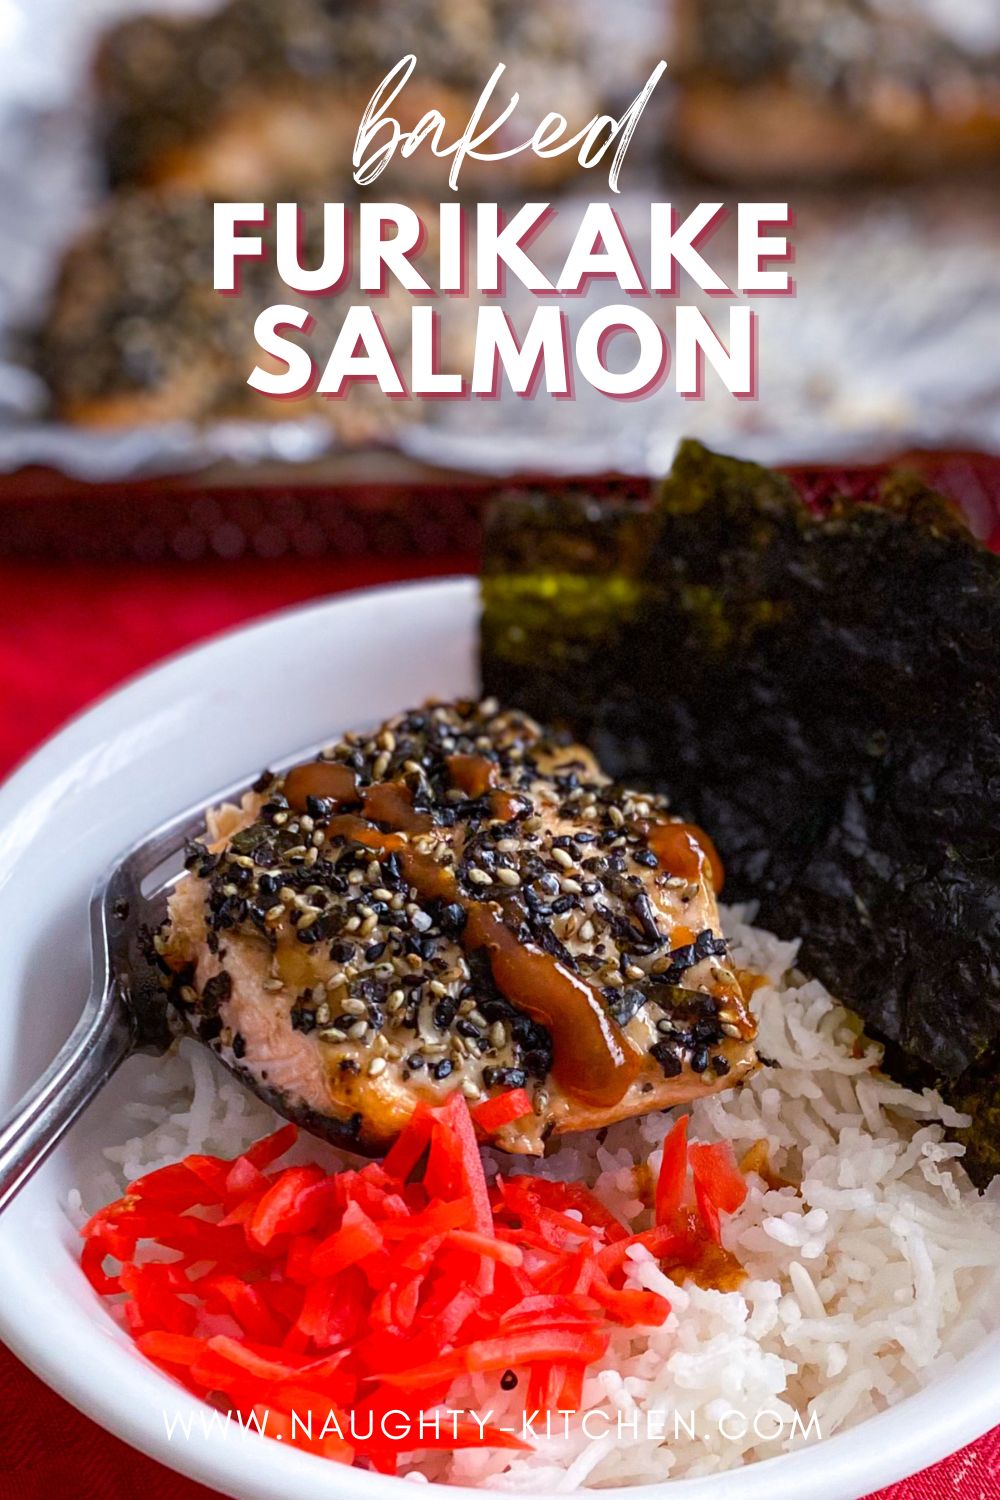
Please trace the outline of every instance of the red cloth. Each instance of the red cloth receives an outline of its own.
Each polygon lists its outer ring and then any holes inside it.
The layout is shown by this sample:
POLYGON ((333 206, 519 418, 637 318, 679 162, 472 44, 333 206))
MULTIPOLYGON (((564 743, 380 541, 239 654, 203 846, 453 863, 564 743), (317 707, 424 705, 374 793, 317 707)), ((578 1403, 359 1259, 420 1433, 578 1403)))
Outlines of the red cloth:
MULTIPOLYGON (((237 623, 307 598, 402 577, 467 571, 475 564, 469 557, 453 556, 411 562, 382 558, 339 562, 335 559, 288 563, 253 563, 121 568, 0 562, 0 774, 4 773, 71 715, 129 675, 172 652, 237 623)), ((179 1477, 116 1440, 67 1405, 0 1346, 0 1500, 45 1500, 68 1493, 80 1500, 210 1500, 210 1491, 179 1477)), ((927 1472, 884 1491, 879 1500, 1000 1500, 1000 1430, 927 1472)))

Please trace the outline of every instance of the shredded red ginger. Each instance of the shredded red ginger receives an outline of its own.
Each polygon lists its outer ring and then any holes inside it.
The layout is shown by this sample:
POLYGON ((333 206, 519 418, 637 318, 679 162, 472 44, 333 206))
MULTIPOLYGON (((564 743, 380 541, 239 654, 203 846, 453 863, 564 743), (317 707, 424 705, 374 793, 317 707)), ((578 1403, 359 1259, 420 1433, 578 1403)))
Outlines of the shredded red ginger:
MULTIPOLYGON (((444 1403, 454 1380, 473 1371, 526 1378, 525 1411, 577 1410, 586 1369, 606 1353, 611 1326, 660 1326, 670 1314, 670 1303, 657 1293, 624 1286, 629 1250, 639 1245, 675 1266, 694 1265, 709 1243, 720 1243, 720 1214, 735 1211, 747 1192, 727 1145, 687 1145, 687 1117, 681 1117, 666 1137, 653 1228, 634 1234, 585 1187, 532 1176, 498 1177, 488 1186, 468 1105, 457 1091, 439 1108, 422 1104, 383 1161, 330 1174, 317 1165, 274 1167, 298 1136, 292 1124, 259 1141, 234 1160, 196 1154, 132 1182, 125 1196, 100 1210, 83 1229, 82 1268, 99 1294, 123 1294, 126 1325, 142 1352, 193 1392, 307 1451, 393 1473, 402 1447, 382 1433, 381 1414, 405 1412, 416 1435, 420 1414, 444 1403), (152 1244, 176 1253, 168 1263, 137 1254, 152 1244), (691 1167, 695 1206, 683 1207, 691 1167)), ((470 1420, 407 1438, 406 1447, 529 1447, 511 1432, 470 1420)))

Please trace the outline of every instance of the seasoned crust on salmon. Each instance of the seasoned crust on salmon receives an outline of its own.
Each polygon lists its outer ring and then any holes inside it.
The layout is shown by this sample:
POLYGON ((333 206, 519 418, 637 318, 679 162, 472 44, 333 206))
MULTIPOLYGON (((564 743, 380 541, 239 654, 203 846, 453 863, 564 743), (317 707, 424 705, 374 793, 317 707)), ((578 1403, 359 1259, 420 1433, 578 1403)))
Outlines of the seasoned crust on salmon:
POLYGON ((753 1024, 736 976, 727 968, 714 888, 715 855, 707 835, 670 817, 664 800, 612 786, 587 750, 547 733, 525 715, 487 703, 435 704, 396 716, 372 734, 348 734, 316 760, 278 777, 266 773, 240 805, 213 814, 204 842, 193 845, 156 947, 177 979, 173 995, 189 1026, 256 1089, 314 1129, 373 1151, 389 1145, 421 1099, 433 1103, 458 1088, 474 1103, 518 1086, 527 1090, 534 1112, 500 1130, 496 1141, 507 1150, 538 1155, 549 1135, 596 1127, 731 1087, 756 1067, 753 1024))

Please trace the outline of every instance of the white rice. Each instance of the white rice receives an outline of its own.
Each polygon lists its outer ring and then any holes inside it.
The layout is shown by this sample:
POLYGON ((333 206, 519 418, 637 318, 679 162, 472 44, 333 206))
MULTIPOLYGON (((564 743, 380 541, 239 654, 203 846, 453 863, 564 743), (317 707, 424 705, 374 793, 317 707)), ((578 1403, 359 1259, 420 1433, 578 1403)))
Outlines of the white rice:
MULTIPOLYGON (((715 1472, 777 1454, 862 1421, 945 1372, 996 1325, 1000 1298, 1000 1202, 977 1194, 957 1162, 963 1148, 944 1139, 944 1126, 965 1123, 935 1093, 913 1094, 877 1072, 879 1050, 817 981, 805 981, 795 970, 796 946, 750 925, 747 908, 723 913, 735 965, 766 975, 769 983, 756 994, 761 1052, 781 1066, 762 1070, 743 1088, 693 1105, 690 1135, 699 1140, 730 1140, 739 1156, 757 1140, 767 1140, 772 1170, 801 1184, 775 1191, 753 1175, 746 1204, 724 1226, 724 1240, 750 1273, 739 1291, 726 1293, 670 1283, 648 1252, 634 1251, 629 1283, 664 1293, 674 1309, 661 1329, 615 1329, 604 1364, 592 1368, 583 1386, 589 1436, 578 1419, 558 1422, 549 1437, 537 1423, 535 1451, 524 1455, 482 1448, 414 1456, 412 1477, 505 1489, 561 1492, 579 1487, 648 1482, 715 1472)), ((198 1043, 187 1042, 143 1079, 142 1096, 121 1112, 134 1126, 127 1140, 109 1147, 71 1206, 77 1215, 118 1194, 127 1180, 194 1150, 232 1155, 275 1125, 277 1116, 234 1081, 198 1043)), ((634 1166, 658 1168, 665 1118, 654 1115, 613 1126, 599 1145, 596 1135, 569 1137, 541 1164, 503 1160, 504 1168, 587 1182, 613 1210, 641 1228, 649 1221, 635 1191, 634 1166)), ((501 1393, 494 1378, 474 1377, 451 1391, 449 1403, 519 1428, 524 1389, 501 1393)), ((296 1153, 335 1162, 338 1154, 304 1137, 296 1153)))

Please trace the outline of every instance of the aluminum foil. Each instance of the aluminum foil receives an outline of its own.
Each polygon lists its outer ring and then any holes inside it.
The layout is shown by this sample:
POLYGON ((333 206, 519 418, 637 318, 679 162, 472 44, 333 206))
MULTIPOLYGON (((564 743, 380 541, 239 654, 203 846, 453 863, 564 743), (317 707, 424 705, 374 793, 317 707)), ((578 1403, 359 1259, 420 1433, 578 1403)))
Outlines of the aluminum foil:
MULTIPOLYGON (((1000 200, 988 183, 970 181, 826 195, 793 192, 796 297, 759 299, 759 395, 756 401, 735 400, 709 371, 703 400, 683 400, 666 384, 643 401, 616 402, 576 381, 576 400, 520 399, 505 391, 497 401, 426 403, 415 421, 387 433, 387 444, 416 460, 480 473, 621 471, 663 473, 679 438, 689 433, 725 450, 769 462, 850 461, 921 447, 1000 449, 1000 200)), ((108 432, 66 427, 45 419, 45 394, 35 377, 12 358, 11 329, 42 317, 62 250, 99 194, 87 82, 89 60, 98 32, 117 17, 143 8, 187 12, 209 8, 203 0, 170 0, 155 6, 122 0, 0 0, 0 285, 0 471, 40 463, 92 481, 200 467, 216 460, 302 462, 319 458, 336 444, 323 420, 159 426, 108 432)), ((647 240, 650 199, 672 200, 681 210, 704 197, 735 204, 737 194, 676 180, 668 164, 667 131, 654 122, 626 166, 619 210, 642 264, 647 240)), ((588 6, 596 44, 613 8, 618 69, 641 81, 645 58, 662 43, 649 29, 654 7, 627 0, 615 7, 588 6)), ((538 257, 558 267, 585 203, 608 192, 596 173, 577 175, 538 257)), ((627 299, 600 281, 565 306, 574 327, 601 301, 627 299)), ((514 290, 507 301, 516 324, 530 317, 533 298, 514 290)), ((640 304, 671 329, 672 302, 653 298, 640 304)), ((724 302, 704 299, 705 311, 717 319, 724 302)))

